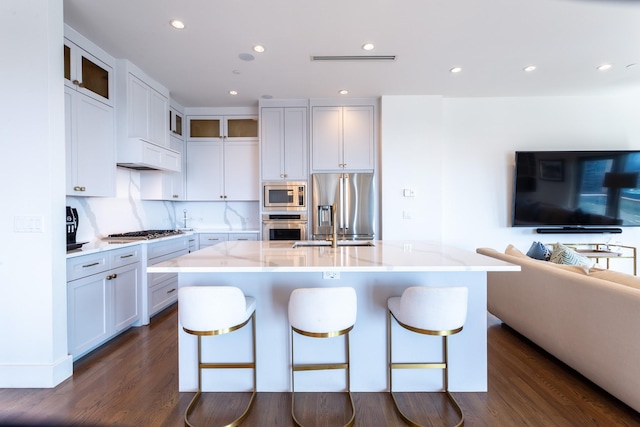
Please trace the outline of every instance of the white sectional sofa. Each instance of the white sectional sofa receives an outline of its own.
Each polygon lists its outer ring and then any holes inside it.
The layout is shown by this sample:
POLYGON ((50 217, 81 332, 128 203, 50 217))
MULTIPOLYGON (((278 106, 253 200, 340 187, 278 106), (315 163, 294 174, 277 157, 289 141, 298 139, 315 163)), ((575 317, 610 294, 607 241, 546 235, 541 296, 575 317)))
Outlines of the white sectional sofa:
POLYGON ((488 273, 488 311, 505 323, 640 413, 640 278, 609 270, 555 264, 548 261, 534 260, 510 245, 504 253, 488 248, 478 248, 477 253, 520 265, 521 272, 488 273))

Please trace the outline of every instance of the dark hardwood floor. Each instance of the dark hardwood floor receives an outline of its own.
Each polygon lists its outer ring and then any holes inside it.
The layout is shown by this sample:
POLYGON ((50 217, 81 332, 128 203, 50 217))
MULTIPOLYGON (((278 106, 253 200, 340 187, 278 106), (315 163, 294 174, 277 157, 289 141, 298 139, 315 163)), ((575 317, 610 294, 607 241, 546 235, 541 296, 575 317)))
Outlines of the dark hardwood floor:
MULTIPOLYGON (((182 426, 184 413, 193 393, 179 393, 177 374, 177 313, 175 305, 154 317, 150 326, 131 329, 74 364, 74 376, 53 389, 0 389, 0 426, 182 426)), ((595 426, 640 426, 640 414, 617 400, 501 323, 494 316, 489 316, 488 343, 488 366, 489 389, 488 393, 454 393, 465 413, 467 426, 552 426, 556 427, 595 426)), ((347 420, 338 416, 348 403, 344 394, 339 393, 297 394, 296 406, 300 405, 299 418, 311 426, 340 425, 347 420)), ((403 426, 387 393, 353 393, 356 409, 356 426, 403 426)), ((293 426, 289 393, 259 393, 249 416, 242 426, 293 426)), ((204 425, 227 424, 250 396, 242 393, 213 393, 205 395, 194 417, 204 425)), ((446 405, 442 396, 407 392, 400 400, 410 413, 434 419, 433 426, 456 424, 455 413, 446 405)))

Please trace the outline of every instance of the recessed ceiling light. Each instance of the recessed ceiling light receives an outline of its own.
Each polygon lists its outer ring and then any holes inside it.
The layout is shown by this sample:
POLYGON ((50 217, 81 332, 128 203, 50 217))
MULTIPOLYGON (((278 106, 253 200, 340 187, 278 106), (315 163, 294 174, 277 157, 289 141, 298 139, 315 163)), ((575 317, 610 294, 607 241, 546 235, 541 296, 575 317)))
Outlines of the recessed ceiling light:
POLYGON ((264 99, 272 99, 273 97, 272 95, 264 94, 266 95, 262 95, 261 98, 264 99))
POLYGON ((173 28, 178 29, 184 29, 185 27, 185 25, 183 21, 176 19, 174 19, 170 21, 170 24, 173 28))
POLYGON ((629 64, 625 67, 628 68, 632 68, 637 66, 639 64, 633 63, 629 64))
POLYGON ((371 43, 365 43, 362 47, 362 49, 366 51, 370 51, 374 49, 375 46, 371 43))
POLYGON ((525 67, 524 66, 523 71, 527 72, 531 72, 535 70, 536 70, 536 66, 532 65, 530 65, 525 67))
POLYGON ((349 93, 348 90, 344 89, 340 90, 339 89, 339 94, 344 95, 345 95, 349 93))
POLYGON ((601 71, 605 71, 610 69, 613 66, 610 64, 602 64, 598 66, 597 65, 597 70, 601 71))
POLYGON ((238 55, 239 59, 246 61, 250 61, 254 60, 254 56, 248 53, 242 53, 238 55))
POLYGON ((255 45, 253 48, 254 51, 260 53, 264 52, 265 51, 265 47, 261 45, 255 45))
POLYGON ((238 95, 238 92, 234 90, 230 90, 229 93, 231 95, 238 95))
POLYGON ((450 72, 453 73, 459 73, 463 70, 462 69, 461 67, 454 67, 450 69, 450 72))

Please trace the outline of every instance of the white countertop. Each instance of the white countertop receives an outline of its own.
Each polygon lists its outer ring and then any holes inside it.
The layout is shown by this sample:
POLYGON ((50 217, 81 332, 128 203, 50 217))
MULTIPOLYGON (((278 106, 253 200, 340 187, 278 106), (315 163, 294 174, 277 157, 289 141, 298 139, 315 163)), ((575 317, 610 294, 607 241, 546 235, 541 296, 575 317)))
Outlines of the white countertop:
POLYGON ((354 272, 378 272, 389 271, 398 272, 443 271, 459 272, 464 271, 520 271, 519 266, 464 250, 424 241, 375 241, 373 246, 345 246, 336 248, 314 246, 293 248, 293 241, 235 241, 220 243, 180 257, 148 267, 146 272, 153 273, 175 272, 180 273, 237 272, 318 272, 331 271, 354 272))
POLYGON ((127 246, 145 244, 187 236, 202 233, 241 233, 254 234, 259 233, 259 230, 253 229, 249 229, 233 230, 217 228, 208 228, 206 229, 181 229, 183 234, 156 239, 148 240, 140 240, 123 243, 119 242, 115 243, 102 240, 98 240, 86 243, 82 247, 78 249, 66 252, 66 259, 91 254, 98 252, 119 249, 127 246))

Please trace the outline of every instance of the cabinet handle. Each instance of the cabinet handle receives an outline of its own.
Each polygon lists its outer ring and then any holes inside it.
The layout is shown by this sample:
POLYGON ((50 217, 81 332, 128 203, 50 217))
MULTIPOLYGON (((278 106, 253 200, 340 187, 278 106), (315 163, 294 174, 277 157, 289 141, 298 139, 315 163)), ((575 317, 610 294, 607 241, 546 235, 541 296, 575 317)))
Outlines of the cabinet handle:
POLYGON ((85 187, 79 186, 75 186, 74 189, 74 191, 85 191, 86 189, 85 187))
POLYGON ((78 87, 84 88, 84 83, 78 81, 78 80, 74 80, 71 82, 75 85, 80 86, 78 87))
POLYGON ((82 268, 86 268, 90 267, 101 264, 98 262, 94 262, 96 263, 86 264, 88 265, 83 265, 82 268))
POLYGON ((176 291, 176 288, 172 288, 171 290, 167 291, 167 294, 170 294, 176 291))
POLYGON ((219 238, 208 238, 209 241, 215 241, 219 240, 219 238))
POLYGON ((106 276, 106 279, 109 280, 115 279, 117 276, 117 274, 112 274, 114 275, 110 275, 106 276))
POLYGON ((246 238, 239 238, 236 240, 241 241, 246 241, 250 239, 246 238))
POLYGON ((179 198, 179 195, 175 194, 171 196, 174 198, 179 198))
POLYGON ((122 259, 134 256, 133 254, 127 254, 129 255, 120 256, 121 260, 122 259))

